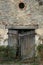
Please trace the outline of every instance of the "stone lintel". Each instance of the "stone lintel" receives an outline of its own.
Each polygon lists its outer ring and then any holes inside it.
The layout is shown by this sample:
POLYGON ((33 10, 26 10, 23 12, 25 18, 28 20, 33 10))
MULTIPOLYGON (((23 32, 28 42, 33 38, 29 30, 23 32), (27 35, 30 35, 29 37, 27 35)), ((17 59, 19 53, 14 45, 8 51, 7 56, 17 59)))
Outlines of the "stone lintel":
POLYGON ((19 26, 20 25, 14 26, 9 26, 11 25, 7 26, 6 25, 6 29, 37 29, 38 27, 38 25, 31 25, 19 26))

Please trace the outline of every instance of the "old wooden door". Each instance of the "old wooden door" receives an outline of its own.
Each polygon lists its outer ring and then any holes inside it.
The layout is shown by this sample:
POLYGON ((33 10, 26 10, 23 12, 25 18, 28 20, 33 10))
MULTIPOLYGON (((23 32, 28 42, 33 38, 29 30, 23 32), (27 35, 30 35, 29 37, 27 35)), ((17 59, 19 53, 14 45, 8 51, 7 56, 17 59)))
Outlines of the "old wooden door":
POLYGON ((25 59, 25 58, 29 58, 34 56, 35 50, 35 38, 34 31, 29 32, 20 34, 19 35, 19 42, 21 53, 21 57, 25 59))

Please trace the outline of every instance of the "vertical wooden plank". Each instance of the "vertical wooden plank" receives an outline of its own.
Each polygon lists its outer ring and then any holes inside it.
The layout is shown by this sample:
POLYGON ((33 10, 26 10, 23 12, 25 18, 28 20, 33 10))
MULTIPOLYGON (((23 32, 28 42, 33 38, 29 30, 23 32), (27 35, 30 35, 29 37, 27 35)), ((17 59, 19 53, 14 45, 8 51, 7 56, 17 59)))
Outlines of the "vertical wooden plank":
POLYGON ((16 48, 18 42, 17 39, 18 32, 15 30, 13 30, 9 29, 8 32, 8 45, 10 46, 14 46, 12 47, 16 48))
POLYGON ((34 56, 35 49, 34 45, 35 47, 35 37, 34 33, 33 35, 34 31, 31 32, 33 33, 26 35, 23 36, 22 33, 19 40, 21 41, 19 42, 21 45, 21 54, 22 58, 30 58, 34 56))

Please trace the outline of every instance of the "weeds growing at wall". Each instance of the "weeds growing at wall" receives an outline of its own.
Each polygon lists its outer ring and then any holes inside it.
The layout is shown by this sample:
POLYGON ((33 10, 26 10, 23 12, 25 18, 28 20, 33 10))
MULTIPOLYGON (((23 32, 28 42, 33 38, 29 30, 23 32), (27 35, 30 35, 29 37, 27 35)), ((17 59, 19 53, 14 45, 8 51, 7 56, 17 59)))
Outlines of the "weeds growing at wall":
POLYGON ((14 48, 15 47, 6 46, 8 47, 0 46, 0 61, 11 61, 15 59, 16 51, 14 48))

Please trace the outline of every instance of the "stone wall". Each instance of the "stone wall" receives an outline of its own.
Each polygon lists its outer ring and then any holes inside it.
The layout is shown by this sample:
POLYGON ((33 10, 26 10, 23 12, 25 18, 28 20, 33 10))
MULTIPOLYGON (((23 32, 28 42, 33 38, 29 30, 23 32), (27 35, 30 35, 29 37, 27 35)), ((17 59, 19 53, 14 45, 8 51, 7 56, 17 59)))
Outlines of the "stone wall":
POLYGON ((40 24, 38 23, 42 24, 43 22, 43 6, 39 6, 39 5, 38 1, 32 0, 24 0, 22 1, 23 0, 18 1, 20 0, 0 0, 0 22, 2 22, 2 24, 6 25, 10 25, 8 24, 13 25, 28 25, 33 24, 33 25, 37 23, 40 24), (25 7, 22 11, 19 7, 20 6, 18 6, 21 1, 25 3, 25 7))

